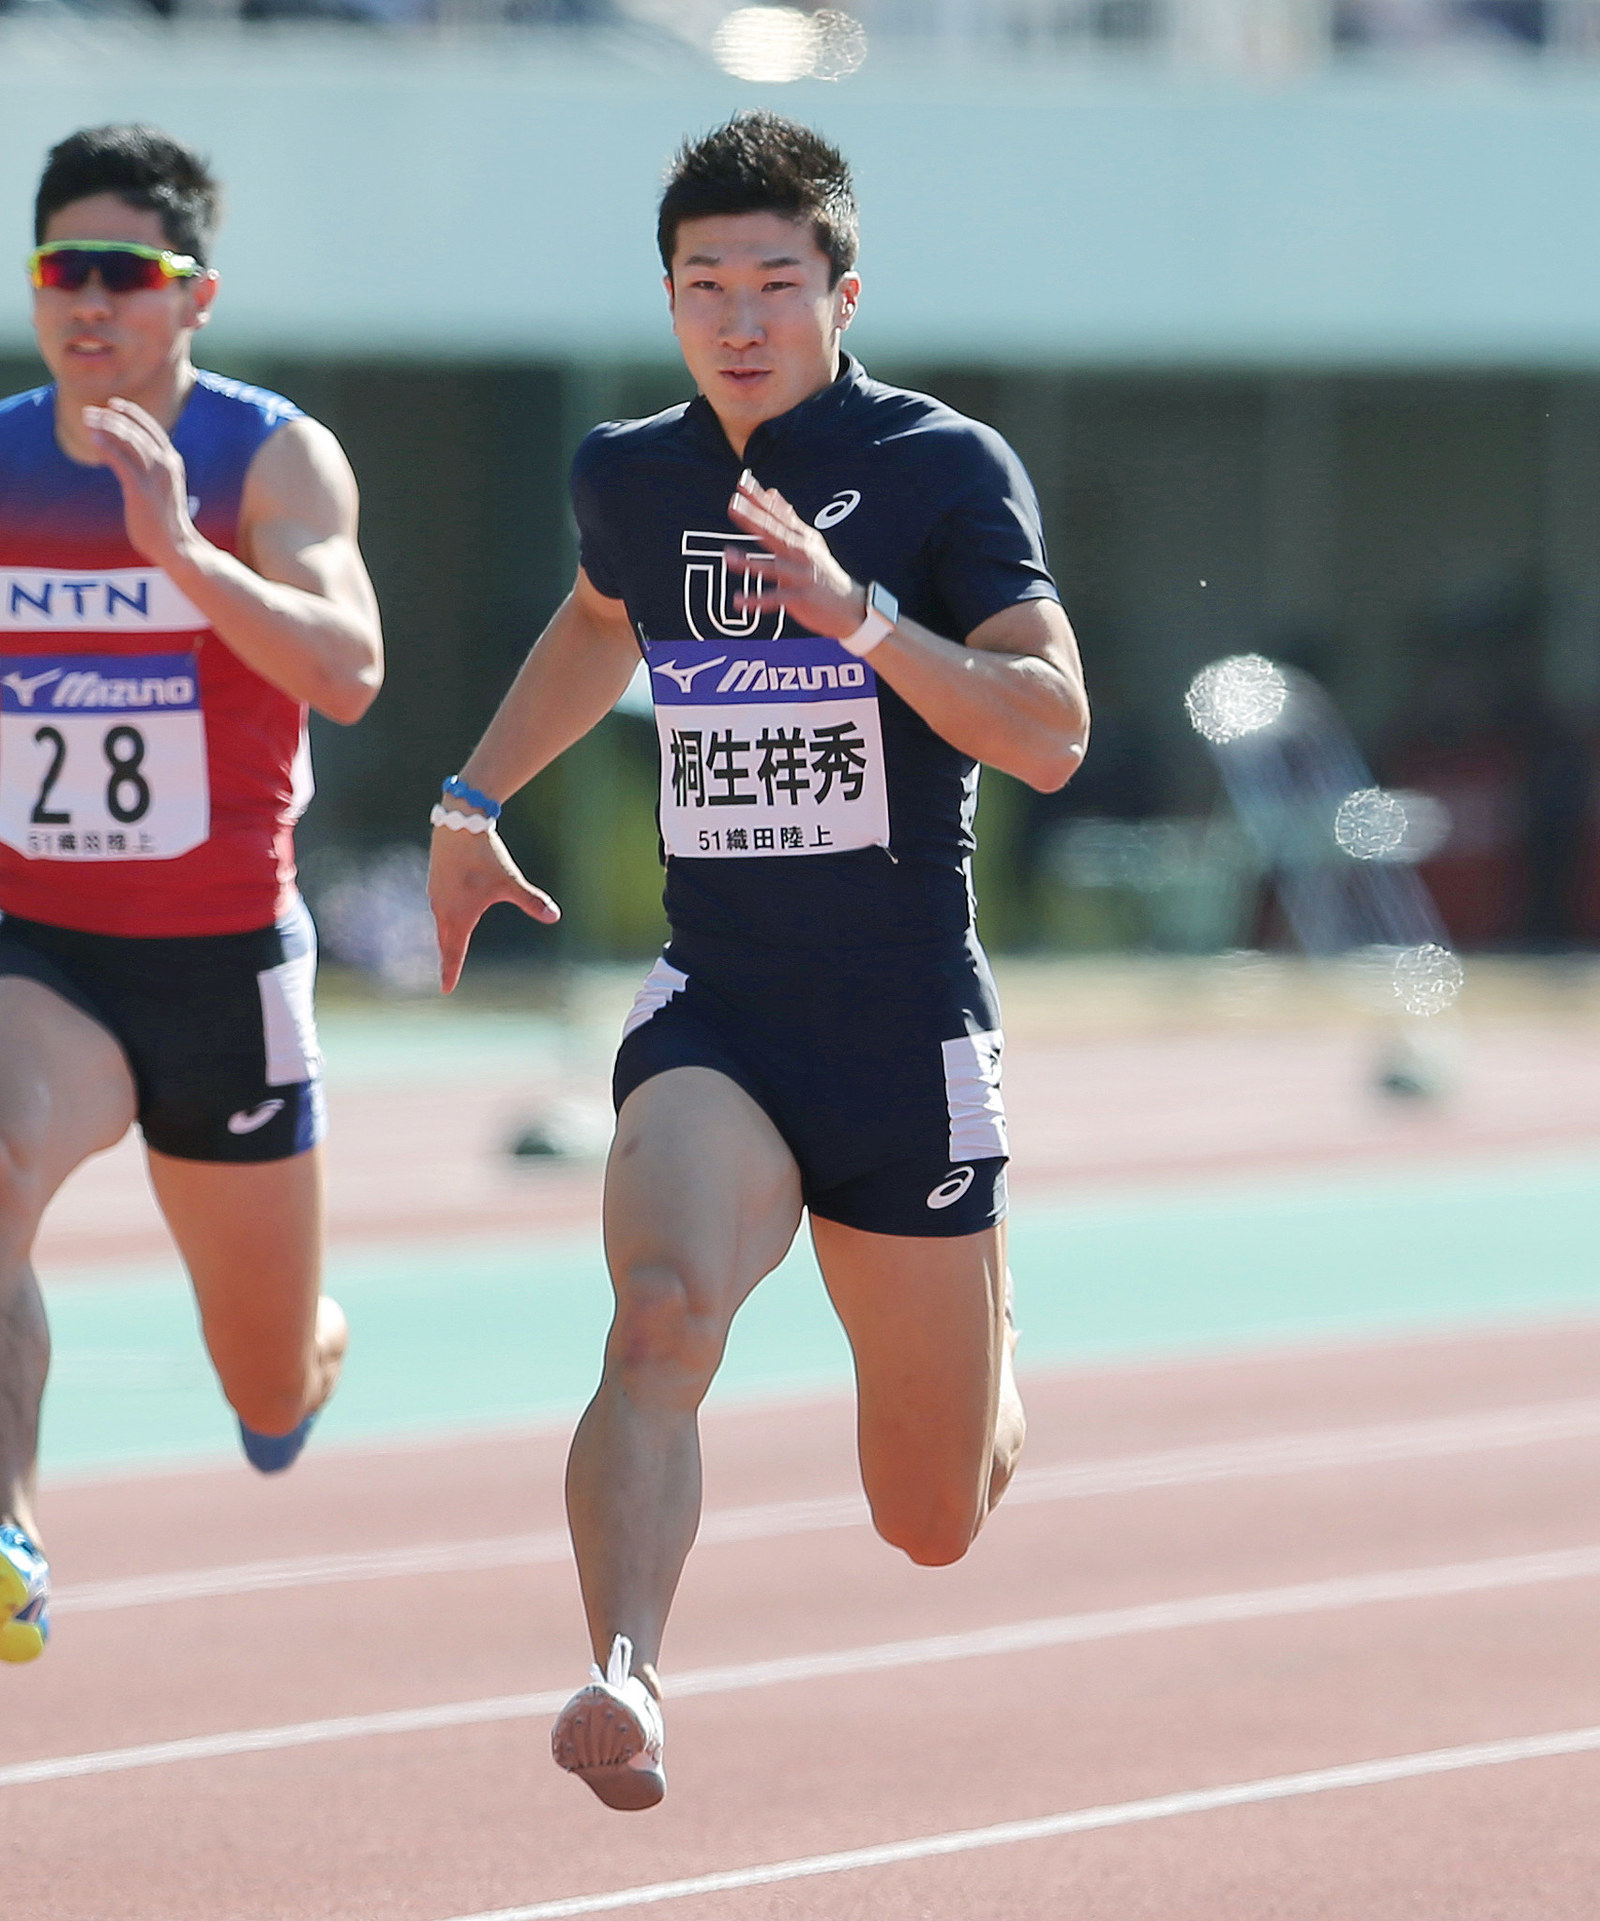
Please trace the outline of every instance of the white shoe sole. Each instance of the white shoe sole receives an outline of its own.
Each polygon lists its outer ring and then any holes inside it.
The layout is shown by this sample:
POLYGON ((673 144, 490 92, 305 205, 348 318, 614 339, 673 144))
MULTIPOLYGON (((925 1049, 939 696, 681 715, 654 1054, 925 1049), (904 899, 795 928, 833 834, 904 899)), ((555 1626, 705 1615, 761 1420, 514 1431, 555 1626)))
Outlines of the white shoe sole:
POLYGON ((661 1761, 648 1756, 649 1734, 631 1708, 608 1686, 596 1684, 582 1689, 565 1705, 552 1730, 552 1752, 557 1765, 584 1781, 605 1805, 617 1811, 641 1811, 661 1803, 667 1783, 661 1761))

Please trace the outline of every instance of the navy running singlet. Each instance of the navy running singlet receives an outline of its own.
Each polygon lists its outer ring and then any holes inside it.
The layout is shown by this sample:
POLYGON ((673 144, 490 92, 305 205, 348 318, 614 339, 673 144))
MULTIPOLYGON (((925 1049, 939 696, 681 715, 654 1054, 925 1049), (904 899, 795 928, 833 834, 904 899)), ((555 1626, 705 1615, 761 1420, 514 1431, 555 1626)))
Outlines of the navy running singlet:
POLYGON ((1022 465, 1000 435, 931 398, 878 383, 847 355, 833 384, 752 433, 741 462, 704 397, 645 420, 602 425, 586 438, 574 462, 572 488, 586 575, 603 596, 624 600, 650 671, 661 747, 659 818, 667 865, 666 908, 675 932, 783 953, 961 942, 972 925, 970 863, 977 763, 943 740, 860 659, 779 613, 740 614, 735 599, 751 576, 724 555, 760 542, 732 525, 726 509, 743 466, 823 532, 836 558, 858 582, 881 581, 909 618, 958 643, 1004 607, 1057 594, 1046 564, 1037 503, 1022 465))

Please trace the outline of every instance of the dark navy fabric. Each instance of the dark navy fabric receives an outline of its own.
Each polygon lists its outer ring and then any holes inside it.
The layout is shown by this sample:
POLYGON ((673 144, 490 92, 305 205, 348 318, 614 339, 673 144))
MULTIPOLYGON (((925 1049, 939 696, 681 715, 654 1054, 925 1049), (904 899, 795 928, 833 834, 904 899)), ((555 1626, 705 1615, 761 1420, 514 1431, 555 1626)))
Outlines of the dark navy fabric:
MULTIPOLYGON (((998 434, 933 399, 875 382, 848 355, 832 385, 754 431, 742 459, 735 455, 704 397, 645 420, 604 424, 587 437, 573 462, 572 491, 585 572, 602 595, 623 600, 643 644, 707 638, 705 595, 724 540, 747 545, 726 509, 742 467, 784 495, 802 517, 821 526, 834 554, 855 580, 880 582, 896 595, 905 616, 958 643, 992 615, 1029 598, 1054 598, 1034 492, 1017 457, 998 434)), ((977 764, 944 741, 887 686, 876 683, 888 796, 888 845, 766 859, 673 856, 667 863, 666 907, 674 932, 735 940, 792 956, 804 950, 870 950, 962 940, 973 919, 969 870, 977 764)), ((747 639, 753 654, 776 635, 769 621, 747 639)), ((784 639, 805 631, 787 624, 784 639)))
POLYGON ((97 1022, 121 1045, 135 1080, 140 1128, 149 1146, 173 1157, 207 1162, 256 1163, 290 1158, 316 1144, 325 1134, 325 1104, 319 1062, 308 1080, 269 1084, 262 975, 289 962, 312 963, 316 939, 308 911, 298 901, 293 911, 276 924, 242 934, 145 938, 87 933, 8 916, 0 917, 0 974, 36 979, 97 1022))
POLYGON ((1000 1014, 991 973, 974 938, 955 949, 896 953, 892 980, 847 954, 828 967, 781 970, 737 945, 687 937, 672 941, 661 960, 684 978, 621 1042, 612 1080, 615 1105, 656 1074, 687 1065, 709 1068, 736 1082, 770 1118, 800 1167, 804 1203, 815 1214, 870 1232, 927 1238, 969 1236, 1003 1218, 1006 1210, 1005 1157, 953 1155, 942 1043, 959 1035, 998 1030, 1000 1014))

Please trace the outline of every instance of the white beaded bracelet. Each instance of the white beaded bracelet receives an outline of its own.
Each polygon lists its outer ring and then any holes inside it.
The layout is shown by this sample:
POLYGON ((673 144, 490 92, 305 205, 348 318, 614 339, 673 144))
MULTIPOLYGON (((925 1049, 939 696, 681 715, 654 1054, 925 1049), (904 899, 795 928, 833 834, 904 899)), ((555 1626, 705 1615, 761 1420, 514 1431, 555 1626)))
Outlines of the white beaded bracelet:
POLYGON ((495 823, 484 814, 453 809, 447 809, 439 802, 433 806, 429 819, 433 826, 482 835, 493 830, 495 823))

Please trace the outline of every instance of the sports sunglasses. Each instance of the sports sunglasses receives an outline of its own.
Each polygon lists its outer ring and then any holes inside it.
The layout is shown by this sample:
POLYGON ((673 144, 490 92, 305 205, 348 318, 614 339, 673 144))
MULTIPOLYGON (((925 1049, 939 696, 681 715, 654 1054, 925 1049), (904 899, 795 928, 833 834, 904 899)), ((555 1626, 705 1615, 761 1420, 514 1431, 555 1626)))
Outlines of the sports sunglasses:
POLYGON ((62 241, 39 246, 28 258, 27 268, 33 286, 76 293, 96 273, 108 294, 121 294, 163 288, 174 280, 200 276, 206 271, 194 257, 128 242, 62 241))

